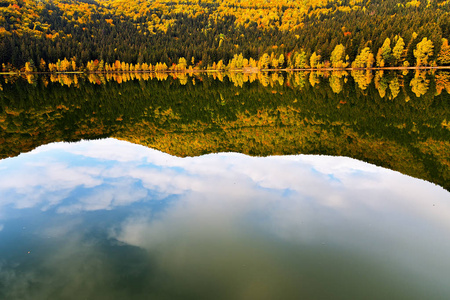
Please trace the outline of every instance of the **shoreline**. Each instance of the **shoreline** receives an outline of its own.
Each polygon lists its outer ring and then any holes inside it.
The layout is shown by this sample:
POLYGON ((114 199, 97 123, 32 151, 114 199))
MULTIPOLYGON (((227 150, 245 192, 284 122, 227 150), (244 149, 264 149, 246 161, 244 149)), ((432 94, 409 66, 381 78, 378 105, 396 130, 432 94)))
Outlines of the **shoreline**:
POLYGON ((411 70, 450 70, 450 66, 426 66, 414 67, 383 67, 361 68, 300 68, 290 69, 286 68, 282 69, 267 69, 249 68, 226 70, 217 70, 213 69, 199 70, 198 69, 184 70, 143 71, 120 71, 108 72, 104 71, 86 72, 80 71, 36 72, 0 72, 0 75, 16 75, 39 74, 113 74, 136 73, 175 73, 182 74, 205 73, 223 73, 227 72, 240 73, 250 73, 273 72, 302 72, 309 71, 307 72, 318 71, 377 71, 386 70, 390 71, 411 70))

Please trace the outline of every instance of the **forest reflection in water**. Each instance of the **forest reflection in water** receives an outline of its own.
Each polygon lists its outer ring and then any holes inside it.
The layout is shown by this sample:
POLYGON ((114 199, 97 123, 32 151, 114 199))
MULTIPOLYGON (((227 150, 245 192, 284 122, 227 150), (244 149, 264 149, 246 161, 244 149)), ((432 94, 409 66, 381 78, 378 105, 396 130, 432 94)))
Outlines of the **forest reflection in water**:
POLYGON ((10 157, 50 142, 115 137, 154 148, 178 156, 194 156, 208 153, 232 151, 253 155, 296 154, 322 154, 352 157, 433 182, 450 190, 450 118, 449 73, 444 71, 405 70, 398 72, 357 70, 352 72, 230 73, 118 73, 81 75, 75 74, 28 75, 24 78, 7 76, 0 78, 1 89, 0 96, 0 157, 10 157))
POLYGON ((71 143, 54 143, 40 147, 29 153, 0 161, 0 284, 0 298, 5 299, 206 299, 396 299, 448 299, 450 288, 448 284, 450 240, 450 193, 433 184, 349 158, 311 155, 252 157, 236 153, 211 154, 199 157, 179 158, 138 145, 112 139, 71 143))

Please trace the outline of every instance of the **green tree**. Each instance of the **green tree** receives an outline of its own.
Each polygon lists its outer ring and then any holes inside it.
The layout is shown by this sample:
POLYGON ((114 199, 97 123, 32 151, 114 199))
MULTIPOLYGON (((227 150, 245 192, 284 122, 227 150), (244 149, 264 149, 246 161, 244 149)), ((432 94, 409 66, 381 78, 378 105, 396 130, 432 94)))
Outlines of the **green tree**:
POLYGON ((384 67, 389 61, 391 57, 391 53, 390 40, 389 38, 386 38, 383 44, 379 49, 376 56, 376 65, 379 67, 384 67))
POLYGON ((301 52, 296 53, 296 54, 294 57, 294 64, 295 68, 305 68, 307 64, 307 56, 304 50, 303 49, 299 51, 301 52))

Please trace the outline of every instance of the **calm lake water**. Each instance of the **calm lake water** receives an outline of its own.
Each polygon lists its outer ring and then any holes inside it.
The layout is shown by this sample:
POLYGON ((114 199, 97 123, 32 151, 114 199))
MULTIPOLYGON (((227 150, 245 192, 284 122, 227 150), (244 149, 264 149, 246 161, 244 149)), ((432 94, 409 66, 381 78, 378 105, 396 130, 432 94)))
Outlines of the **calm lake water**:
POLYGON ((341 73, 252 74, 204 75, 169 77, 166 73, 154 78, 133 75, 58 77, 1 78, 0 105, 0 276, 0 299, 450 299, 450 75, 446 73, 375 73, 347 74, 341 73))

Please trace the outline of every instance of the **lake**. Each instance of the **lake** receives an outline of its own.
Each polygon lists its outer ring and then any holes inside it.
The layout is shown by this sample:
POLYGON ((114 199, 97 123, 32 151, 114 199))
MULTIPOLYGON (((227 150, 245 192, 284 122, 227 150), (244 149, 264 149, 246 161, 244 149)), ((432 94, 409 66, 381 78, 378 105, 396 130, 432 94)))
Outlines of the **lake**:
POLYGON ((242 74, 143 74, 4 76, 0 81, 0 299, 448 299, 450 295, 450 191, 450 74, 445 72, 379 72, 354 71, 345 72, 242 74))

